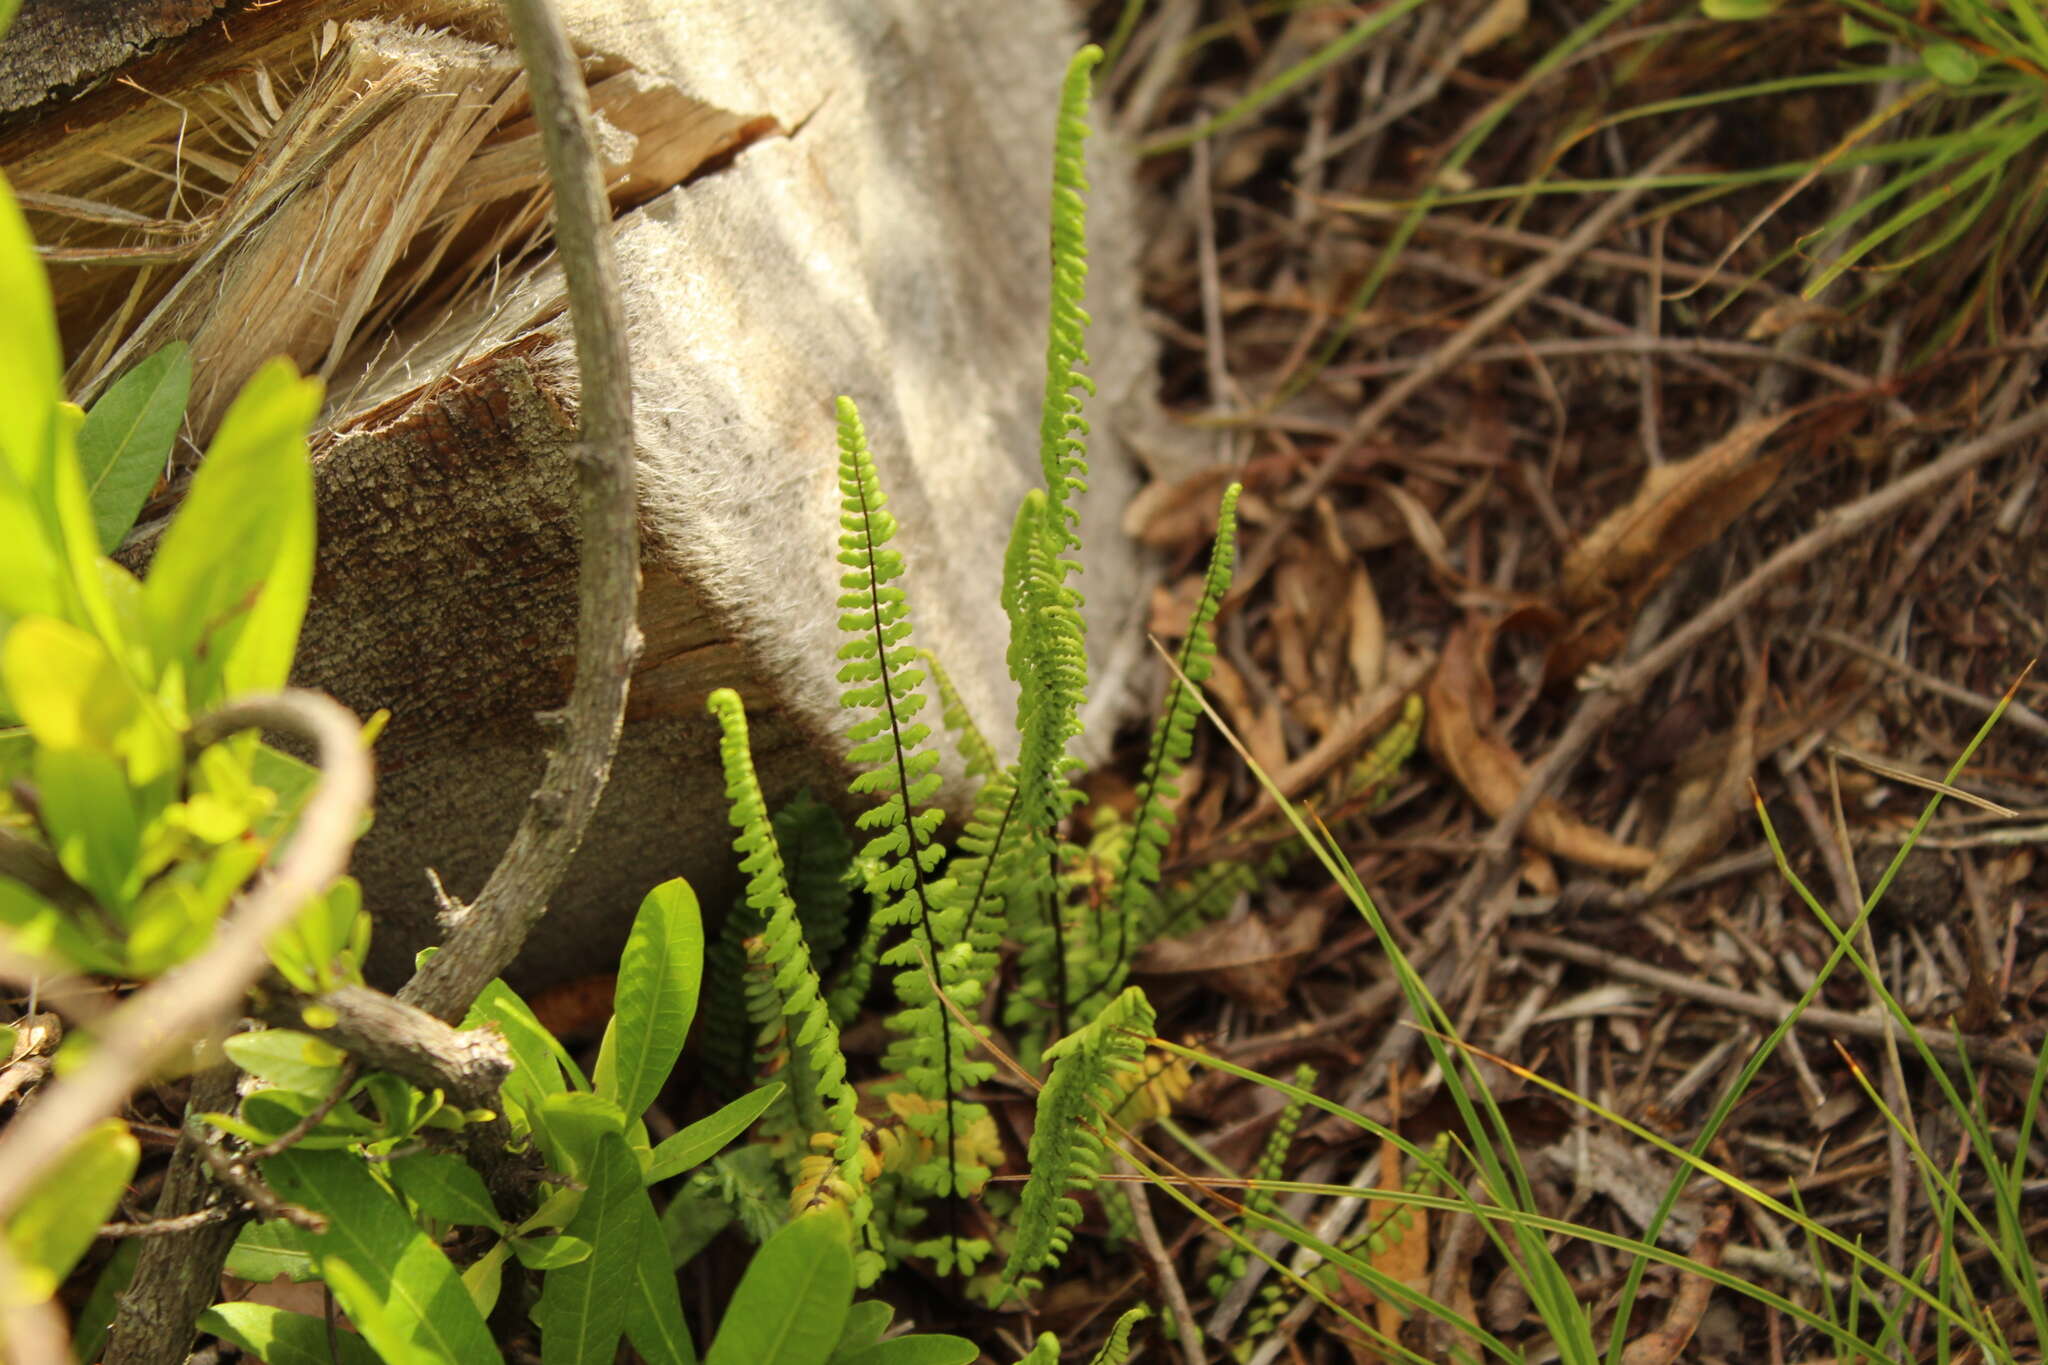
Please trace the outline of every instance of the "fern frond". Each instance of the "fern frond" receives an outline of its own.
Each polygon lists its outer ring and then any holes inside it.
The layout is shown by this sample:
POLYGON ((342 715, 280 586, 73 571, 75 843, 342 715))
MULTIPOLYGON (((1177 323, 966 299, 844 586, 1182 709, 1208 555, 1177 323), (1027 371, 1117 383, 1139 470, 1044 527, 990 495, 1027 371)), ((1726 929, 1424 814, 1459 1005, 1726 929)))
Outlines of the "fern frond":
POLYGON ((970 777, 993 778, 1001 768, 993 747, 975 721, 949 675, 934 652, 920 647, 916 655, 926 669, 939 696, 942 725, 953 741, 963 760, 965 773, 970 777))
POLYGON ((697 1042, 700 1067, 720 1095, 738 1095, 753 1072, 753 1055, 758 1030, 751 1023, 746 1009, 745 976, 747 965, 746 943, 760 934, 764 924, 759 913, 743 902, 729 907, 715 939, 707 946, 702 983, 702 1005, 697 1042))
POLYGON ((1091 1365, 1123 1365, 1128 1360, 1131 1350, 1130 1338, 1135 1327, 1149 1315, 1150 1309, 1141 1305, 1127 1311, 1118 1319, 1104 1345, 1092 1359, 1091 1365))
POLYGON ((1153 917, 1152 900, 1176 818, 1175 805, 1181 793, 1175 781, 1193 748, 1193 733, 1202 708, 1195 688, 1210 676, 1216 654, 1212 626, 1231 584, 1235 558, 1237 504, 1242 485, 1234 483, 1225 488, 1202 592, 1177 657, 1163 709, 1154 727, 1137 789, 1138 799, 1131 842, 1109 910, 1117 942, 1099 982, 1091 983, 1091 994, 1108 995, 1120 987, 1128 966, 1133 939, 1153 917))
POLYGON ((1124 1102, 1123 1075, 1139 1066, 1156 1018, 1142 991, 1132 986, 1106 1005, 1096 1019, 1048 1048, 1044 1055, 1053 1068, 1038 1098, 1034 1131, 1029 1150, 1030 1175, 1020 1200, 1015 1241, 1003 1274, 1005 1285, 1028 1292, 1039 1287, 1038 1274, 1064 1254, 1082 1210, 1071 1192, 1089 1187, 1100 1172, 1107 1150, 1098 1126, 1124 1102))
POLYGON ((1014 886, 1018 831, 1016 773, 1014 768, 994 773, 978 794, 973 812, 957 842, 958 852, 947 870, 965 920, 965 935, 972 952, 968 971, 986 987, 998 967, 1001 943, 1009 923, 1008 904, 1014 886))
MULTIPOLYGON (((814 966, 821 971, 837 955, 845 939, 850 898, 847 876, 852 849, 835 812, 805 791, 775 812, 771 823, 784 860, 788 888, 814 966)), ((749 904, 731 906, 706 954, 698 1045, 702 1068, 720 1094, 737 1094, 751 1074, 759 1027, 750 1027, 743 984, 747 961, 745 942, 763 932, 763 915, 749 904)))
MULTIPOLYGON (((881 939, 887 927, 879 915, 871 913, 860 940, 832 982, 827 995, 828 1012, 836 1025, 844 1030, 856 1019, 871 986, 874 969, 879 959, 881 939)), ((855 877, 864 888, 868 881, 855 864, 855 877)))
POLYGON ((782 852, 789 890, 813 960, 821 971, 839 954, 846 940, 852 895, 849 872, 854 850, 837 812, 804 789, 774 813, 772 823, 778 846, 782 852))
MULTIPOLYGON (((953 1197, 978 1191, 990 1172, 970 1160, 967 1136, 986 1112, 958 1098, 963 1089, 992 1075, 992 1064, 969 1057, 970 1035, 953 1018, 953 1007, 972 1015, 983 995, 955 888, 938 873, 946 852, 935 838, 944 813, 931 804, 939 784, 936 751, 925 747, 930 728, 914 719, 924 703, 906 595, 895 581, 904 573, 901 555, 887 547, 895 529, 854 403, 839 399, 840 480, 842 507, 840 624, 847 637, 839 652, 844 706, 864 716, 849 728, 849 761, 858 769, 850 790, 881 799, 857 821, 873 833, 860 856, 869 864, 867 887, 879 900, 874 917, 881 928, 901 926, 909 931, 906 941, 881 953, 881 964, 900 968, 894 983, 903 1009, 888 1022, 899 1036, 884 1055, 884 1065, 900 1074, 905 1088, 940 1104, 940 1111, 910 1120, 940 1155, 913 1172, 912 1181, 927 1193, 953 1197)), ((952 1239, 950 1259, 967 1259, 973 1252, 952 1239)))
MULTIPOLYGON (((1270 1185, 1284 1178, 1287 1158, 1306 1107, 1306 1098, 1291 1095, 1278 1115, 1258 1160, 1250 1171, 1251 1183, 1241 1203, 1247 1214, 1269 1214, 1278 1206, 1270 1185)), ((1221 1297, 1245 1274, 1250 1257, 1241 1245, 1231 1243, 1226 1245, 1208 1282, 1211 1293, 1221 1297)), ((1312 1090, 1318 1075, 1316 1068, 1308 1063, 1300 1063, 1294 1077, 1294 1085, 1304 1092, 1312 1090)))
POLYGON ((1088 682, 1082 595, 1067 582, 1080 568, 1071 555, 1079 546, 1074 497, 1087 486, 1085 395, 1094 389, 1085 373, 1086 183, 1084 155, 1092 70, 1102 53, 1090 46, 1076 55, 1066 74, 1055 137, 1051 216, 1051 279, 1045 386, 1041 413, 1040 454, 1045 488, 1028 494, 1017 516, 1006 558, 1003 603, 1011 622, 1010 669, 1018 684, 1019 756, 1013 817, 1017 830, 1017 855, 1003 867, 1014 929, 1024 944, 1023 971, 1032 988, 1005 1012, 1013 1023, 1041 1010, 1050 1014, 1052 1034, 1066 1031, 1069 1001, 1067 930, 1059 900, 1060 826, 1079 799, 1069 780, 1077 763, 1066 750, 1080 729, 1079 712, 1088 682))
POLYGON ((1068 504, 1068 490, 1085 488, 1086 469, 1084 437, 1087 431, 1076 389, 1093 393, 1093 384, 1079 369, 1087 363, 1084 335, 1090 319, 1084 310, 1087 272, 1085 141, 1090 131, 1088 123, 1093 69, 1103 57, 1100 49, 1090 44, 1075 54, 1065 75, 1055 136, 1051 205, 1052 282, 1045 390, 1041 416, 1040 449, 1061 553, 1080 544, 1072 528, 1078 516, 1068 504))
MULTIPOLYGON (((721 728, 720 755, 725 775, 730 819, 738 833, 733 847, 743 855, 740 866, 747 879, 746 902, 764 926, 756 942, 766 984, 780 1014, 795 1020, 788 1050, 792 1058, 802 1057, 801 1077, 808 1096, 796 1103, 795 1114, 809 1129, 828 1128, 841 1136, 838 1158, 846 1184, 852 1189, 856 1227, 865 1220, 858 1166, 859 1121, 838 1032, 821 998, 819 982, 788 888, 782 859, 753 766, 743 703, 736 692, 722 688, 712 693, 707 706, 721 728)), ((789 1096, 796 1096, 798 1076, 792 1075, 789 1096)))

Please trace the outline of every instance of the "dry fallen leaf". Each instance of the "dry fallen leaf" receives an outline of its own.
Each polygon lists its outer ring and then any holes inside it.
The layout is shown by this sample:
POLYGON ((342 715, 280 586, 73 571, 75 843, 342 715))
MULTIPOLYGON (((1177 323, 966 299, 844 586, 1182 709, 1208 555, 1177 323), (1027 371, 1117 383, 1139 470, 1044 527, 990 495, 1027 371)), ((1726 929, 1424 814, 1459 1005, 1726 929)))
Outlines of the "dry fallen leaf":
POLYGON ((1560 573, 1559 598, 1575 619, 1571 632, 1554 646, 1545 673, 1553 681, 1573 676, 1588 664, 1609 657, 1619 649, 1638 605, 1690 553, 1714 541, 1777 481, 1790 448, 1758 456, 1767 439, 1785 424, 1788 414, 1773 414, 1745 421, 1708 448, 1687 459, 1650 468, 1634 498, 1606 518, 1566 554, 1560 573))
POLYGON ((1134 973, 1156 976, 1194 976, 1203 985, 1229 996, 1257 1012, 1270 1013, 1282 1009, 1302 958, 1320 944, 1327 912, 1312 905, 1306 905, 1276 925, 1257 913, 1208 925, 1181 937, 1154 941, 1141 950, 1133 964, 1134 973))
POLYGON ((1461 56, 1473 55, 1520 31, 1527 21, 1529 8, 1527 0, 1494 0, 1460 37, 1458 46, 1461 56))
POLYGON ((1433 569, 1448 582, 1463 584, 1465 578, 1450 564, 1447 539, 1433 512, 1409 489, 1398 483, 1376 478, 1369 482, 1398 512, 1413 542, 1433 569))
MULTIPOLYGON (((1460 625, 1447 642, 1426 692, 1426 737, 1430 751, 1487 814, 1497 818, 1512 806, 1528 781, 1528 771, 1515 751, 1491 732, 1493 692, 1483 664, 1491 633, 1460 625)), ((1651 849, 1619 841, 1570 814, 1553 798, 1539 800, 1522 830, 1522 838, 1535 847, 1582 864, 1609 870, 1639 872, 1648 868, 1656 857, 1651 849)))
POLYGON ((1769 676, 1762 659, 1752 675, 1728 745, 1726 760, 1719 772, 1694 775, 1680 785, 1669 820, 1657 846, 1656 857, 1639 882, 1639 889, 1654 894, 1682 871, 1719 851, 1750 808, 1749 791, 1757 753, 1757 728, 1769 676))
POLYGON ((1347 655, 1356 688, 1361 695, 1372 692, 1387 675, 1387 640, 1384 618, 1369 575, 1363 565, 1358 565, 1352 577, 1346 603, 1346 612, 1348 620, 1347 655))
POLYGON ((1131 500, 1123 513, 1122 530, 1151 549, 1177 550, 1212 538, 1221 494, 1232 473, 1229 469, 1210 467, 1178 481, 1157 480, 1144 486, 1131 500))

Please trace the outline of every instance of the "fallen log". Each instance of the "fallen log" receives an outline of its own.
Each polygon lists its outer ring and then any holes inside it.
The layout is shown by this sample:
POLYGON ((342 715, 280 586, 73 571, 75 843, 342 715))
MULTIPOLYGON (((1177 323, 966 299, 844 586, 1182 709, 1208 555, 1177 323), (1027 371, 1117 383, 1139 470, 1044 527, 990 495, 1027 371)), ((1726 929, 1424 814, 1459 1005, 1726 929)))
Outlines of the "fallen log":
MULTIPOLYGON (((840 791, 832 397, 859 401, 899 518, 919 641, 937 650, 988 730, 1005 734, 1012 705, 996 591, 1010 511, 1037 474, 1050 143, 1060 70, 1078 39, 1057 2, 991 7, 968 0, 823 0, 778 4, 579 0, 565 7, 601 121, 634 361, 644 531, 643 653, 611 788, 521 971, 531 985, 605 964, 643 891, 668 876, 687 875, 714 908, 735 884, 706 694, 733 685, 749 699, 762 778, 772 797, 840 791)), ((522 79, 494 10, 476 0, 290 0, 236 6, 119 70, 66 77, 63 91, 0 121, 0 161, 47 251, 81 401, 166 340, 190 342, 197 376, 186 444, 152 516, 160 519, 225 404, 258 362, 281 351, 330 384, 315 453, 322 543, 297 680, 392 719, 380 743, 377 823, 354 865, 378 918, 377 974, 395 980, 436 933, 430 868, 456 899, 474 892, 495 862, 544 760, 547 712, 562 703, 573 668, 575 536, 568 451, 577 399, 561 280, 548 255, 546 190, 522 79)), ((1138 316, 1124 167, 1098 139, 1092 224, 1096 433, 1084 579, 1098 662, 1088 721, 1100 737, 1125 713, 1143 573, 1116 520, 1134 480, 1116 430, 1148 412, 1152 349, 1138 316)), ((40 36, 28 13, 0 50, 0 93, 40 36)))

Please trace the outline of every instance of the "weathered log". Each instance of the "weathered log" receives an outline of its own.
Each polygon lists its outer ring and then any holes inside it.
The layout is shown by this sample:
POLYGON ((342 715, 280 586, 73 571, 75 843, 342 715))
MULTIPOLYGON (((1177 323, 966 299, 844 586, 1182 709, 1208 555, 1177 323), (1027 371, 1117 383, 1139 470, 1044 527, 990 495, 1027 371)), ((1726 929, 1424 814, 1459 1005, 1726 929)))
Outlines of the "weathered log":
MULTIPOLYGON (((772 793, 839 790, 833 395, 859 401, 900 521, 919 640, 937 649, 989 731, 1007 733, 1012 705, 996 591, 1009 515, 1037 473, 1050 142, 1060 71, 1077 38, 1057 0, 994 7, 967 0, 807 0, 797 3, 576 0, 566 7, 603 120, 634 355, 645 532, 644 655, 612 784, 576 864, 526 957, 527 980, 558 979, 605 962, 646 887, 680 873, 715 907, 735 883, 706 693, 727 684, 749 697, 763 778, 772 793)), ((331 383, 315 457, 322 547, 298 676, 364 713, 386 707, 377 823, 355 867, 377 912, 380 974, 397 977, 435 932, 430 867, 458 899, 480 886, 518 815, 570 677, 576 546, 567 449, 577 399, 561 287, 546 253, 544 188, 522 84, 494 12, 477 0, 425 0, 389 23, 390 4, 291 1, 229 10, 74 101, 46 103, 0 126, 0 159, 50 252, 77 394, 86 398, 161 341, 190 340, 198 370, 188 463, 244 375, 279 350, 331 383)), ((1116 520, 1133 480, 1115 431, 1147 411, 1152 349, 1138 316, 1122 163, 1098 141, 1093 163, 1095 454, 1084 584, 1098 657, 1090 720, 1099 735, 1124 712, 1142 574, 1116 520)))

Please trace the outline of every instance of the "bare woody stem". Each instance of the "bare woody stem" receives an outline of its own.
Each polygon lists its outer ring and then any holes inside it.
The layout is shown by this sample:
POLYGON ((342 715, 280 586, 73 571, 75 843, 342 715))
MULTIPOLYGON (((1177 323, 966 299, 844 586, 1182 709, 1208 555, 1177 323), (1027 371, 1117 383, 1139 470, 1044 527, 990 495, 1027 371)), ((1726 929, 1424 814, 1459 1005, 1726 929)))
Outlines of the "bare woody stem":
POLYGON ((577 469, 581 547, 576 674, 555 750, 505 853, 475 901, 453 917, 444 946, 404 987, 399 998, 447 1021, 459 1018, 486 984, 511 962, 542 915, 580 843, 609 775, 620 732, 631 671, 641 648, 637 617, 638 539, 629 356, 611 232, 611 212, 595 147, 588 97, 578 60, 549 0, 504 0, 527 76, 554 196, 556 240, 567 283, 580 379, 577 469))

